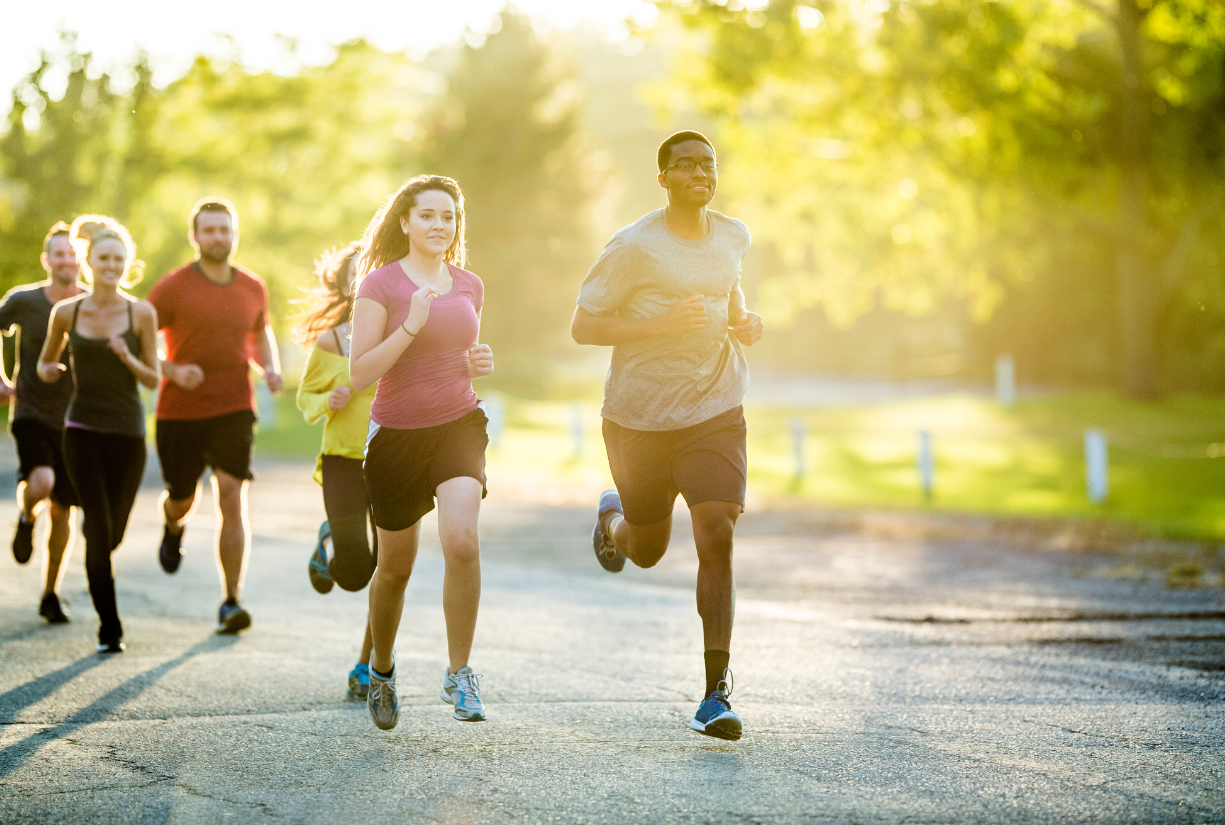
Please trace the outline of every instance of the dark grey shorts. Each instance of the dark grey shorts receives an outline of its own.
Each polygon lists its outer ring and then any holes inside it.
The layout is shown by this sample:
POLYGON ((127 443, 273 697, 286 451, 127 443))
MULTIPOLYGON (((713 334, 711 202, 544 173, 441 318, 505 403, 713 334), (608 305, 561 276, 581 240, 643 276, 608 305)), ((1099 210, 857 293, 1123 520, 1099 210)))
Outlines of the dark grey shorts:
POLYGON ((746 440, 747 431, 742 407, 739 406, 698 424, 678 430, 652 431, 633 430, 604 419, 603 431, 611 472, 621 499, 625 519, 632 525, 644 526, 661 522, 671 515, 676 496, 683 495, 689 507, 707 501, 726 501, 744 506, 747 469, 746 440))

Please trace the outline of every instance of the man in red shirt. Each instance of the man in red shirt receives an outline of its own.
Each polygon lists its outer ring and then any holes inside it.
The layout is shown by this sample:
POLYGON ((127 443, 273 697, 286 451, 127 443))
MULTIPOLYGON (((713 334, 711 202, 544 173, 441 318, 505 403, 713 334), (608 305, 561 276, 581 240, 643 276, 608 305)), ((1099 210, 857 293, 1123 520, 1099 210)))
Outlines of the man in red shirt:
POLYGON ((237 240, 237 216, 232 203, 222 198, 205 198, 198 202, 191 212, 189 239, 198 252, 196 260, 164 276, 149 293, 167 344, 157 408, 156 444, 167 490, 160 500, 166 524, 158 557, 165 572, 174 573, 180 565, 182 533, 197 504, 198 483, 206 467, 211 468, 215 503, 221 516, 216 545, 225 599, 219 610, 217 633, 236 633, 251 625, 250 615, 238 604, 249 543, 246 485, 252 477, 250 462, 256 416, 249 367, 261 372, 271 392, 280 392, 282 382, 277 345, 268 320, 268 290, 262 278, 230 263, 237 240))

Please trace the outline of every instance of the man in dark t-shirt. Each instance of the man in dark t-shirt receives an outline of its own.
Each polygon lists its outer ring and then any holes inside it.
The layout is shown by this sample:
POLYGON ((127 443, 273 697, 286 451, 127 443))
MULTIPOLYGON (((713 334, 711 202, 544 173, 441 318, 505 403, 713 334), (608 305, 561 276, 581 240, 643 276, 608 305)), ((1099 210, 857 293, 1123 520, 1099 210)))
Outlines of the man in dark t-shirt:
POLYGON ((20 513, 11 548, 19 565, 27 563, 33 554, 33 535, 36 518, 45 509, 49 509, 48 554, 39 614, 53 624, 70 620, 57 597, 71 537, 70 509, 78 503, 64 464, 61 444, 64 418, 73 385, 69 372, 56 382, 47 384, 38 378, 36 365, 43 346, 53 305, 80 292, 78 259, 69 238, 69 225, 59 221, 48 231, 40 259, 48 277, 44 281, 11 289, 0 304, 0 331, 19 336, 12 383, 0 381, 0 401, 10 404, 10 431, 16 443, 19 460, 17 501, 20 513))
POLYGON ((190 218, 190 239, 199 257, 162 278, 148 294, 167 344, 157 408, 156 444, 167 490, 160 499, 166 524, 158 558, 167 573, 174 573, 180 565, 182 533, 197 503, 197 486, 206 468, 211 468, 215 502, 221 515, 216 542, 224 596, 216 627, 218 633, 237 633, 250 625, 251 617, 239 602, 249 542, 246 487, 252 476, 250 462, 256 416, 250 368, 258 369, 272 392, 279 392, 282 385, 276 340, 268 323, 268 290, 260 277, 230 262, 237 239, 237 216, 231 203, 221 198, 206 198, 195 205, 190 218))

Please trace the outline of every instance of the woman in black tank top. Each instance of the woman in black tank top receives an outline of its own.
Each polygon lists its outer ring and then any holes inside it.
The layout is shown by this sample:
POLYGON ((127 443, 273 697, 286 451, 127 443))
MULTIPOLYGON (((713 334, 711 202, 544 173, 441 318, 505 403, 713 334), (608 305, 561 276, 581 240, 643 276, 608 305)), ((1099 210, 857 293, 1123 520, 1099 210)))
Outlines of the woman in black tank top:
POLYGON ((67 344, 74 387, 65 419, 64 460, 83 509, 87 575, 91 597, 100 620, 98 652, 121 653, 123 632, 116 605, 111 555, 123 538, 145 466, 145 417, 136 382, 154 390, 160 377, 156 357, 156 312, 150 303, 137 299, 122 290, 139 280, 139 269, 133 272, 135 247, 125 228, 110 218, 88 214, 73 222, 71 240, 85 262, 81 271, 93 291, 55 304, 38 367, 39 378, 50 383, 60 379, 60 355, 67 344))

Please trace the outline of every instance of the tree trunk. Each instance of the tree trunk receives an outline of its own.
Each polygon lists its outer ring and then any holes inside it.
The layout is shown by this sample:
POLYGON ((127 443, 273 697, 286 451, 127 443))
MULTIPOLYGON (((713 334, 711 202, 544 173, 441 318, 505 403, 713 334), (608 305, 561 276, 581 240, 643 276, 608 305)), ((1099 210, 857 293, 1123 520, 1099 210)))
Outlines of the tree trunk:
POLYGON ((1140 12, 1134 0, 1119 0, 1116 22, 1119 38, 1121 61, 1119 160, 1120 183, 1117 244, 1118 305, 1122 390, 1130 398, 1153 398, 1160 392, 1156 353, 1155 300, 1153 278, 1141 244, 1146 228, 1145 205, 1145 180, 1147 141, 1147 119, 1142 90, 1140 56, 1140 12))

